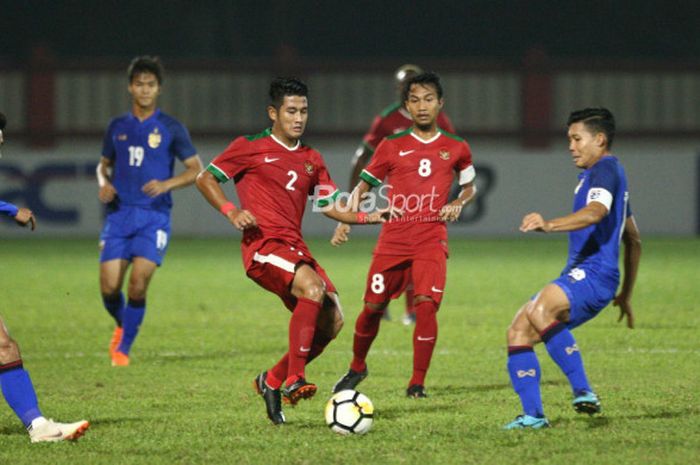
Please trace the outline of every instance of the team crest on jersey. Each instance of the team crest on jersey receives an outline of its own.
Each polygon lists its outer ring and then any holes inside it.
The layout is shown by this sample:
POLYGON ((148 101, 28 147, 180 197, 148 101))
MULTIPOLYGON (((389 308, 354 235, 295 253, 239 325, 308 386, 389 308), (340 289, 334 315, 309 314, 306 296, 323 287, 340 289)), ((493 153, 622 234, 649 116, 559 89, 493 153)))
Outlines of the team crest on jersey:
POLYGON ((304 164, 305 171, 307 175, 311 175, 313 173, 314 169, 314 165, 309 161, 305 161, 304 164))
POLYGON ((451 154, 450 153, 447 149, 441 149, 439 152, 440 159, 447 160, 449 159, 451 154))
POLYGON ((120 134, 117 136, 117 140, 122 141, 126 141, 127 139, 127 134, 120 134))
POLYGON ((158 148, 161 143, 162 139, 162 136, 159 131, 158 128, 155 128, 152 133, 151 132, 148 136, 148 145, 153 149, 154 149, 158 148))

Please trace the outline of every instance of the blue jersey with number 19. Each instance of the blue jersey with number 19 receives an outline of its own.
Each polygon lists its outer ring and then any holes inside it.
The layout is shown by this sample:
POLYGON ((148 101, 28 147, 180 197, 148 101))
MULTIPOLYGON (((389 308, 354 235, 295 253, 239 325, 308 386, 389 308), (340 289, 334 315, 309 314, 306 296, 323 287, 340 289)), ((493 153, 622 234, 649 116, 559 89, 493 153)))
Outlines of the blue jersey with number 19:
POLYGON ((172 208, 172 200, 170 192, 151 198, 141 190, 145 184, 153 179, 162 181, 172 177, 175 157, 182 160, 192 157, 197 153, 192 143, 187 129, 175 119, 157 110, 149 117, 142 122, 130 112, 112 120, 104 137, 102 155, 114 162, 112 178, 112 182, 117 192, 119 206, 135 206, 167 212, 172 208))
POLYGON ((567 273, 574 268, 581 266, 596 270, 599 274, 613 279, 619 283, 619 246, 626 219, 631 213, 626 175, 622 166, 614 156, 604 156, 590 168, 579 174, 579 182, 575 190, 573 209, 574 213, 592 202, 599 202, 606 206, 609 212, 599 223, 579 230, 573 231, 569 234, 569 255, 567 265, 563 273, 567 273))

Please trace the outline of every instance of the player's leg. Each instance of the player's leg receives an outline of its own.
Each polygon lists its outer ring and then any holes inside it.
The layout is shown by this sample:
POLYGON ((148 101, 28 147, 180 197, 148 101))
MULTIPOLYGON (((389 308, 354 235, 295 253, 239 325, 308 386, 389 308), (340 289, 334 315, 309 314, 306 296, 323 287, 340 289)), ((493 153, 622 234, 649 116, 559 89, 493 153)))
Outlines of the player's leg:
POLYGON ((404 295, 405 295, 405 312, 402 318, 402 323, 405 325, 409 325, 414 324, 416 320, 415 303, 415 296, 413 283, 412 282, 407 285, 404 295))
POLYGON ((527 317, 527 312, 534 302, 530 301, 518 310, 507 331, 508 351, 508 358, 507 367, 513 388, 520 398, 523 414, 518 416, 514 421, 506 425, 505 429, 513 429, 532 428, 537 429, 550 426, 544 415, 540 387, 541 371, 538 359, 533 349, 534 345, 540 341, 540 336, 527 317))
POLYGON ((109 346, 109 350, 110 358, 120 342, 123 334, 122 321, 122 316, 125 303, 123 294, 121 290, 128 265, 128 261, 124 259, 111 259, 100 263, 100 289, 104 306, 116 323, 109 346))
POLYGON ((71 424, 56 423, 43 417, 39 409, 37 397, 29 373, 24 369, 18 345, 10 336, 0 317, 0 389, 8 404, 27 429, 33 442, 58 441, 66 439, 78 439, 90 425, 87 421, 83 421, 71 424))
POLYGON ((151 280, 157 268, 158 264, 146 258, 138 256, 133 258, 131 270, 128 285, 128 299, 127 304, 123 312, 123 334, 122 339, 114 355, 113 360, 114 364, 119 365, 129 365, 128 356, 132 346, 137 336, 145 315, 147 290, 151 280))
POLYGON ((307 360, 307 364, 319 356, 330 342, 338 335, 344 324, 344 316, 337 292, 326 292, 322 307, 317 319, 316 329, 307 360))
POLYGON ((550 356, 565 374, 570 382, 574 397, 574 408, 581 413, 596 413, 600 411, 600 403, 591 388, 586 375, 581 355, 575 339, 568 326, 572 315, 576 314, 575 325, 581 324, 586 319, 591 318, 594 314, 582 317, 579 311, 570 311, 573 303, 590 300, 583 295, 590 293, 587 283, 583 282, 570 283, 565 279, 560 279, 545 287, 535 299, 532 305, 528 308, 527 315, 530 322, 540 334, 550 356))

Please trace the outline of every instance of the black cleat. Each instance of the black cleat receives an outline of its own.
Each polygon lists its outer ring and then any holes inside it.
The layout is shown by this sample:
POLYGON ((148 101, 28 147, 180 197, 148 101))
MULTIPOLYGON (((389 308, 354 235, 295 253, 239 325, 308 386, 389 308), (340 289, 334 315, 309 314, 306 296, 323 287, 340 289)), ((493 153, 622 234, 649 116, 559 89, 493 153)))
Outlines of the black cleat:
POLYGON ((279 389, 272 389, 265 383, 267 375, 266 370, 255 377, 253 385, 256 391, 263 399, 265 403, 268 417, 274 425, 283 424, 287 421, 286 420, 281 407, 281 395, 279 389))
POLYGON ((293 384, 282 391, 283 399, 286 404, 296 405, 300 399, 308 399, 314 396, 317 390, 317 386, 315 384, 307 382, 304 378, 300 377, 293 384))
POLYGON ((357 372, 351 369, 338 381, 337 381, 332 390, 333 394, 339 392, 343 390, 353 389, 363 380, 367 377, 368 373, 367 367, 363 371, 357 372))
POLYGON ((413 384, 407 388, 406 393, 407 397, 412 398, 424 398, 428 397, 426 393, 425 394, 425 389, 423 385, 413 384))

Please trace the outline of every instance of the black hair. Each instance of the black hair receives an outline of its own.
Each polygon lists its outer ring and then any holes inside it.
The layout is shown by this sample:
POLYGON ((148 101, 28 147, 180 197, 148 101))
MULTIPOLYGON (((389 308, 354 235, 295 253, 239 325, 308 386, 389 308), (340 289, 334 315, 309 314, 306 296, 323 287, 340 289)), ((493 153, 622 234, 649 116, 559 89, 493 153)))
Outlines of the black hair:
POLYGON ((593 134, 602 133, 606 135, 608 148, 612 148, 613 140, 615 135, 616 127, 614 116, 607 108, 587 108, 575 111, 570 114, 567 123, 567 127, 578 122, 582 122, 589 131, 593 134))
POLYGON ((0 112, 0 130, 4 130, 5 126, 6 126, 7 120, 4 114, 0 112))
POLYGON ((284 101, 284 96, 297 96, 308 97, 308 89, 305 83, 299 79, 294 77, 277 77, 270 83, 269 93, 270 105, 278 109, 280 108, 284 101))
POLYGON ((159 85, 161 85, 163 81, 163 77, 164 69, 159 57, 156 57, 145 55, 134 58, 129 65, 127 73, 130 84, 136 76, 143 73, 149 73, 155 75, 159 85))
POLYGON ((407 102, 411 86, 415 84, 423 86, 432 85, 435 89, 440 100, 443 95, 443 89, 441 84, 439 75, 431 71, 430 71, 417 74, 410 77, 404 82, 402 90, 402 101, 407 102))

